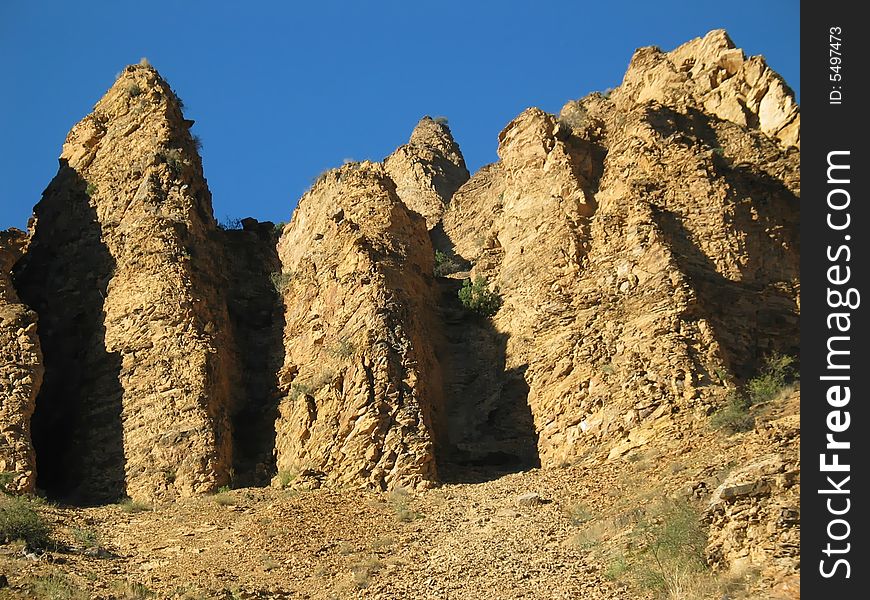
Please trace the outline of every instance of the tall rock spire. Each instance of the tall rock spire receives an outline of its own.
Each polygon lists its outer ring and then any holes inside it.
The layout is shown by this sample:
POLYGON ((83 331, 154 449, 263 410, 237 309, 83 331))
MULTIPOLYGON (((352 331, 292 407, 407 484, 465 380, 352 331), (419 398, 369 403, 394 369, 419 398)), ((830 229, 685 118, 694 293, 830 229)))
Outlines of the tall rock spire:
POLYGON ((221 268, 222 254, 195 139, 191 136, 177 96, 152 66, 142 64, 128 67, 87 117, 73 127, 64 144, 58 173, 33 211, 31 248, 19 266, 16 281, 22 297, 40 316, 46 373, 32 424, 40 472, 39 485, 55 496, 82 502, 112 500, 126 494, 134 498, 155 499, 208 491, 228 481, 231 441, 228 413, 231 403, 232 353, 221 268))

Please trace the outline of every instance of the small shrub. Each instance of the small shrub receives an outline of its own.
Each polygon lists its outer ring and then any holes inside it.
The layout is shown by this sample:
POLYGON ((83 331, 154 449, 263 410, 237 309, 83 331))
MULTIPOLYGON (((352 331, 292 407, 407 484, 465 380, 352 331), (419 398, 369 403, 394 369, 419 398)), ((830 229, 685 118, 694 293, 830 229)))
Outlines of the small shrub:
POLYGON ((178 94, 175 90, 172 90, 172 93, 174 96, 179 109, 183 111, 184 107, 185 109, 185 104, 178 94))
POLYGON ((754 427, 755 419, 749 412, 751 406, 771 401, 777 397, 785 387, 788 381, 794 377, 794 370, 792 365, 795 361, 794 357, 773 353, 766 358, 757 376, 749 380, 742 391, 733 391, 729 394, 726 406, 714 413, 710 422, 712 427, 732 433, 749 431, 754 427))
POLYGON ((38 577, 33 580, 31 590, 34 598, 38 600, 84 600, 88 598, 88 595, 74 584, 67 576, 59 573, 54 573, 38 577))
POLYGON ((133 514, 152 510, 152 506, 146 503, 133 501, 132 499, 127 498, 118 503, 118 507, 123 513, 133 514))
POLYGON ((614 90, 614 88, 610 87, 608 87, 603 90, 601 94, 603 98, 608 99, 609 99, 611 95, 614 90))
POLYGON ((334 357, 340 359, 347 359, 353 356, 357 350, 356 346, 351 340, 342 340, 329 348, 329 353, 334 357))
POLYGON ((759 374, 748 382, 747 389, 750 402, 756 404, 767 402, 775 398, 785 386, 787 381, 792 378, 794 371, 792 366, 795 361, 794 357, 773 353, 766 358, 759 374))
POLYGON ((201 152, 202 148, 202 142, 201 138, 197 135, 192 135, 192 140, 194 147, 195 148, 197 152, 201 152))
POLYGON ((77 544, 87 550, 95 550, 99 549, 101 545, 98 533, 94 529, 88 528, 73 528, 72 531, 73 538, 77 544))
POLYGON ((0 493, 8 492, 9 488, 15 479, 17 475, 13 472, 0 471, 0 493))
POLYGON ((486 279, 481 276, 477 276, 472 284, 471 279, 466 279, 458 293, 459 299, 463 306, 470 311, 483 317, 492 317, 497 313, 502 304, 502 299, 497 289, 490 290, 486 279))
POLYGON ((609 562, 604 572, 604 576, 611 581, 619 580, 630 568, 628 563, 624 555, 620 554, 612 558, 609 562))
POLYGON ((311 186, 309 190, 316 186, 322 182, 325 181, 329 174, 337 170, 333 168, 330 168, 323 171, 313 178, 312 181, 311 186))
POLYGON ((17 540, 21 540, 32 547, 38 548, 45 547, 49 542, 51 528, 34 507, 34 502, 25 496, 10 496, 2 495, 0 499, 0 542, 7 542, 17 540))
POLYGON ((449 121, 447 117, 445 116, 435 116, 433 120, 437 123, 441 125, 447 126, 449 125, 449 121))
POLYGON ((447 254, 437 249, 434 256, 434 275, 437 277, 442 277, 460 270, 461 268, 457 261, 447 254))
POLYGON ((292 274, 287 272, 274 272, 270 274, 270 280, 274 288, 278 294, 283 295, 289 287, 292 279, 292 274))
POLYGON ((174 148, 170 149, 164 150, 160 153, 164 160, 176 174, 180 173, 189 162, 184 157, 180 149, 174 148))
POLYGON ((277 474, 277 479, 279 487, 284 488, 288 487, 295 479, 297 475, 296 471, 288 470, 279 470, 277 474))
POLYGON ((295 382, 291 384, 289 394, 290 400, 294 400, 301 396, 310 395, 314 392, 314 390, 311 385, 301 382, 295 382))
POLYGON ((124 85, 124 91, 131 97, 136 97, 142 94, 142 91, 139 85, 135 82, 129 82, 124 85))
POLYGON ((219 493, 213 496, 213 498, 215 503, 221 506, 232 506, 236 505, 236 500, 232 496, 227 493, 219 493))
POLYGON ((580 525, 593 519, 593 516, 586 505, 582 503, 578 503, 565 508, 565 512, 570 521, 574 525, 580 525))
POLYGON ((357 562, 351 566, 351 571, 353 575, 353 580, 357 589, 363 589, 369 586, 371 576, 379 571, 383 566, 380 560, 375 557, 368 557, 357 562))
POLYGON ((89 182, 86 187, 86 194, 90 197, 92 197, 97 193, 98 189, 96 185, 96 184, 89 182))
POLYGON ((139 62, 138 64, 141 66, 147 67, 151 67, 151 63, 149 61, 146 57, 142 57, 139 62))
POLYGON ((388 500, 394 511, 398 521, 406 523, 421 518, 420 514, 412 510, 409 505, 410 498, 408 492, 401 488, 397 488, 388 494, 388 500))
POLYGON ((274 230, 276 234, 280 236, 283 232, 284 228, 287 224, 287 222, 281 221, 283 222, 278 222, 274 224, 274 230))
POLYGON ((120 595, 119 600, 142 600, 155 596, 154 592, 141 583, 128 581, 125 581, 116 583, 112 586, 115 592, 120 595))
POLYGON ((638 529, 643 543, 642 548, 629 565, 637 583, 643 588, 660 592, 672 597, 680 597, 679 593, 684 589, 686 580, 692 578, 701 579, 707 569, 704 551, 707 540, 707 535, 700 522, 698 514, 687 502, 681 501, 661 508, 655 517, 640 523, 638 529))
POLYGON ((749 414, 749 410, 751 403, 742 395, 735 391, 729 395, 729 400, 725 407, 715 412, 711 418, 710 423, 713 428, 723 430, 731 434, 741 432, 749 431, 755 426, 755 420, 753 416, 749 414))
POLYGON ((604 575, 607 579, 623 581, 644 592, 642 596, 679 600, 710 597, 715 587, 715 577, 709 572, 704 553, 707 540, 707 534, 694 507, 686 501, 665 500, 651 508, 650 512, 642 511, 623 546, 623 551, 611 554, 604 575))

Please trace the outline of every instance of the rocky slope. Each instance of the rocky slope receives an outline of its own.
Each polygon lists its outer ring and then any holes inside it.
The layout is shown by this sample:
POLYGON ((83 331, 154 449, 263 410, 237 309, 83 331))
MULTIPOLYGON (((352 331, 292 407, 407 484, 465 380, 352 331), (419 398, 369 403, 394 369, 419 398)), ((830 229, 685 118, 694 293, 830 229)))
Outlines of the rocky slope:
POLYGON ((34 411, 36 398, 44 373, 40 343, 37 333, 37 315, 20 302, 11 280, 11 267, 20 258, 28 240, 25 233, 14 229, 0 232, 0 426, 0 472, 9 479, 0 481, 0 491, 34 492, 36 480, 36 461, 31 439, 31 417, 34 411))
MULTIPOLYGON (((35 209, 29 240, 10 232, 0 239, 0 348, 9 365, 2 372, 0 467, 13 472, 15 489, 32 489, 35 449, 37 485, 53 498, 81 504, 105 502, 126 495, 162 503, 213 491, 220 485, 291 487, 293 492, 252 492, 252 517, 289 519, 288 497, 334 498, 325 488, 366 488, 385 492, 403 522, 416 520, 411 498, 428 511, 446 510, 454 516, 414 531, 434 545, 426 567, 376 586, 378 594, 415 596, 417 576, 447 582, 440 591, 480 595, 492 585, 537 597, 549 577, 573 576, 557 592, 610 598, 655 596, 613 570, 640 568, 656 524, 669 517, 656 506, 686 505, 704 536, 699 560, 744 585, 744 597, 791 597, 799 569, 799 394, 785 394, 752 411, 757 427, 735 436, 712 430, 711 419, 773 354, 799 354, 799 110, 789 89, 760 57, 747 58, 721 30, 667 52, 650 47, 636 51, 620 88, 567 103, 558 116, 527 108, 498 135, 498 160, 471 176, 446 124, 424 117, 405 144, 381 163, 353 163, 323 174, 301 199, 289 223, 278 228, 246 218, 239 230, 221 231, 215 224, 197 152, 175 94, 149 65, 130 66, 64 144, 60 171, 35 209), (502 301, 491 318, 470 313, 457 295, 468 278, 482 278, 502 301), (531 546, 506 541, 512 528, 546 541, 542 561, 527 560, 531 546), (512 571, 495 568, 494 539, 522 566, 512 571), (437 566, 450 563, 456 571, 486 574, 461 582, 437 566), (516 485, 539 494, 508 501, 516 485), (452 498, 471 503, 476 512, 451 506, 452 498), (491 489, 497 501, 478 496, 491 489)), ((287 571, 319 561, 327 546, 287 551, 287 571)), ((378 526, 360 504, 343 513, 338 529, 378 526)), ((125 537, 113 534, 113 546, 133 555, 152 524, 125 537)), ((314 597, 356 593, 359 580, 343 591, 316 585, 314 597)), ((173 580, 183 575, 159 560, 147 569, 173 580)), ((678 572, 653 574, 673 589, 678 572)), ((305 518, 328 518, 305 503, 305 518)), ((340 558, 321 566, 334 572, 340 558)))

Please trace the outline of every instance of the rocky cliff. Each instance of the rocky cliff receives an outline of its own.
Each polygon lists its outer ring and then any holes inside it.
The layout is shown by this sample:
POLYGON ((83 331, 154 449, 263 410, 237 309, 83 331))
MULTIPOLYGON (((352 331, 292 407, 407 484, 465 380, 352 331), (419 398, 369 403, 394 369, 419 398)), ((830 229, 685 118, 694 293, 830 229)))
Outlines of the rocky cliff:
POLYGON ((402 146, 384 160, 384 168, 396 187, 396 193, 405 205, 425 218, 428 228, 432 229, 439 221, 448 203, 457 189, 468 180, 469 174, 463 157, 445 121, 433 119, 427 116, 420 121, 413 131, 408 144, 402 146))
POLYGON ((751 129, 757 129, 776 139, 784 146, 800 146, 800 113, 793 92, 776 72, 769 68, 762 56, 747 57, 732 41, 724 30, 714 30, 702 38, 696 38, 667 53, 655 47, 642 48, 634 54, 622 84, 614 96, 614 102, 622 108, 653 100, 665 105, 677 107, 693 107, 711 115, 751 129))
MULTIPOLYGON (((480 274, 501 290, 505 304, 492 323, 507 337, 507 367, 524 371, 542 464, 553 465, 604 441, 615 459, 654 436, 680 435, 673 428, 701 425, 733 379, 751 375, 763 356, 773 351, 796 353, 798 341, 798 231, 799 153, 785 148, 764 132, 710 115, 687 93, 668 106, 668 94, 655 99, 632 94, 630 84, 607 99, 597 94, 565 106, 559 119, 535 109, 526 110, 499 135, 499 162, 483 168, 456 192, 442 220, 449 250, 473 265, 472 274, 480 274)), ((716 32, 689 44, 701 64, 715 63, 719 54, 731 51, 715 42, 724 34, 716 32)), ((640 60, 651 50, 640 49, 625 80, 647 80, 640 60)), ((661 65, 657 62, 648 67, 654 77, 661 65)))
MULTIPOLYGON (((444 481, 479 481, 540 466, 548 471, 594 458, 593 471, 623 469, 645 451, 684 457, 707 445, 689 494, 701 503, 710 534, 706 560, 722 569, 745 570, 772 563, 771 582, 798 570, 799 396, 737 442, 711 430, 710 419, 772 354, 798 355, 799 275, 800 113, 791 91, 760 57, 747 58, 721 30, 667 52, 648 47, 636 51, 620 88, 567 103, 557 116, 529 107, 498 135, 498 160, 470 176, 447 124, 425 117, 407 142, 380 163, 355 163, 324 173, 301 199, 286 226, 244 219, 237 231, 216 225, 191 126, 169 85, 147 64, 130 67, 65 140, 59 172, 35 208, 29 235, 7 231, 0 240, 0 423, 0 471, 12 472, 11 489, 42 489, 51 497, 78 503, 100 503, 124 496, 159 501, 209 492, 224 484, 424 490, 444 481), (473 278, 499 298, 491 315, 476 314, 461 303, 458 291, 473 278), (728 477, 709 476, 729 465, 728 477)), ((659 472, 662 481, 679 489, 671 473, 659 472)))

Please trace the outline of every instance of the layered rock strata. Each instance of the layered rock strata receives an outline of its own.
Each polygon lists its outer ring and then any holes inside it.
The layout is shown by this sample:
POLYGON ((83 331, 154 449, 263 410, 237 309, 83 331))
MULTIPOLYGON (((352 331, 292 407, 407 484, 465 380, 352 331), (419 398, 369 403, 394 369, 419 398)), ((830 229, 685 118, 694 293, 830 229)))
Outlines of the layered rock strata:
MULTIPOLYGON (((533 108, 523 113, 500 134, 499 162, 483 168, 456 192, 442 219, 449 250, 473 265, 472 275, 482 275, 502 292, 504 305, 492 322, 506 337, 506 368, 524 372, 542 465, 554 465, 604 441, 615 459, 659 436, 677 436, 686 422, 698 424, 719 403, 728 383, 751 375, 765 354, 775 351, 795 353, 798 341, 798 233, 799 153, 759 130, 706 114, 704 105, 689 93, 671 106, 661 104, 671 97, 644 98, 619 89, 608 100, 598 94, 566 106, 559 120, 533 108), (678 413, 698 416, 697 420, 674 417, 678 413)), ((639 61, 634 59, 632 79, 645 80, 639 61)), ((720 34, 712 32, 699 47, 714 45, 720 34)))

